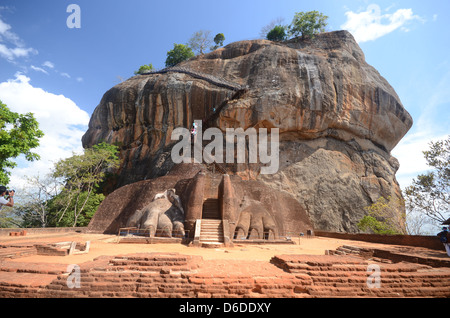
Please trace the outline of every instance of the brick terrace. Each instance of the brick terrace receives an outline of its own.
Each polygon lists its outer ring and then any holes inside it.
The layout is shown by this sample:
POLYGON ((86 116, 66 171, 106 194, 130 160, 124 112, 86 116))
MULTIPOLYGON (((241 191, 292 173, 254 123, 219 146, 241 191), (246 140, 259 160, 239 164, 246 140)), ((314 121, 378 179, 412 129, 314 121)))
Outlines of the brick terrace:
MULTIPOLYGON (((295 246, 236 246, 232 248, 213 250, 183 246, 176 244, 161 246, 141 244, 116 244, 98 236, 96 241, 92 241, 90 254, 63 257, 17 254, 18 250, 31 249, 32 243, 67 241, 69 236, 53 236, 2 240, 0 254, 0 297, 28 298, 133 297, 169 298, 173 297, 200 298, 280 298, 359 297, 450 297, 450 267, 444 252, 422 250, 416 251, 416 261, 412 260, 410 251, 408 260, 403 262, 400 255, 405 254, 405 248, 387 247, 391 251, 387 255, 396 255, 395 261, 354 253, 343 255, 324 255, 324 249, 315 248, 319 242, 338 252, 340 246, 347 244, 358 245, 366 250, 373 248, 380 250, 383 246, 368 243, 318 238, 306 240, 295 246), (368 288, 367 280, 371 272, 367 272, 368 264, 377 264, 380 268, 380 288, 368 288), (75 274, 67 272, 69 264, 80 264, 80 288, 69 288, 68 283, 75 274), (7 249, 15 249, 15 254, 6 254, 7 249)), ((86 239, 86 236, 79 235, 77 239, 86 239)))

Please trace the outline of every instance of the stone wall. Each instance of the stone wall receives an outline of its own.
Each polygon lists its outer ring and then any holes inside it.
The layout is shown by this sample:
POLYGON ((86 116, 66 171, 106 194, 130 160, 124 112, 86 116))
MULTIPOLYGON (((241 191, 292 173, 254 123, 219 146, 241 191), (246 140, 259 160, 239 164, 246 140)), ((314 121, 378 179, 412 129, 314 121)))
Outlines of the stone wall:
POLYGON ((26 231, 26 234, 40 234, 38 235, 47 234, 66 233, 75 232, 80 233, 84 233, 87 229, 87 227, 57 227, 53 228, 1 228, 0 231, 0 237, 5 236, 10 236, 10 233, 15 232, 19 232, 26 231))
POLYGON ((344 233, 321 231, 316 230, 315 235, 319 236, 343 239, 362 241, 374 243, 378 243, 387 244, 409 246, 422 247, 442 251, 444 248, 442 244, 436 236, 403 235, 382 235, 374 234, 352 233, 344 233))

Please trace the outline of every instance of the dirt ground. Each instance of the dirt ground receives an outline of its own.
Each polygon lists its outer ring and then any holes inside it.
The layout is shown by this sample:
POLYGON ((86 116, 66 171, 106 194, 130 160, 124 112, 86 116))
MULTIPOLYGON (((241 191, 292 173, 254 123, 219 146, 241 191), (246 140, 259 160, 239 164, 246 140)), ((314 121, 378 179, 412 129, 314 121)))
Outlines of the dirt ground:
POLYGON ((430 255, 441 258, 448 258, 445 252, 432 251, 421 248, 404 247, 388 245, 321 237, 293 237, 292 241, 296 244, 236 244, 232 247, 208 248, 194 247, 181 244, 156 244, 118 243, 118 236, 97 234, 68 233, 66 234, 28 235, 24 237, 0 237, 0 245, 15 246, 31 246, 38 243, 53 243, 71 241, 75 241, 83 243, 87 241, 91 242, 89 253, 76 255, 62 256, 49 256, 33 255, 9 260, 11 261, 37 263, 70 264, 81 264, 101 256, 118 255, 138 253, 153 253, 157 252, 168 253, 177 253, 185 255, 199 255, 205 260, 248 260, 269 261, 274 255, 294 254, 324 255, 326 250, 334 250, 340 246, 347 245, 370 248, 383 248, 400 250, 411 254, 430 255))

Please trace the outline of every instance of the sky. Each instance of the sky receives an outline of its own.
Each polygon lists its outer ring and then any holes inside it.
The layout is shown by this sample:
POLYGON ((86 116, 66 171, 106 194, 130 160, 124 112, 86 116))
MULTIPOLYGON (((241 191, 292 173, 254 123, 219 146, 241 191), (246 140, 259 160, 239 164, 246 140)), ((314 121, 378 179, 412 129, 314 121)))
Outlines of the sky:
POLYGON ((81 137, 87 130, 89 119, 105 92, 120 82, 129 78, 141 65, 152 63, 155 68, 163 68, 167 52, 173 48, 174 43, 186 43, 193 33, 200 30, 210 30, 212 34, 225 33, 225 45, 235 41, 258 39, 262 28, 275 19, 281 19, 288 25, 296 12, 318 10, 329 17, 327 31, 346 29, 351 32, 365 53, 366 61, 380 72, 394 88, 407 111, 413 116, 414 126, 391 153, 401 162, 397 177, 402 188, 409 185, 414 177, 428 170, 422 151, 428 148, 429 142, 444 139, 450 131, 450 0, 413 1, 375 0, 320 0, 316 1, 288 0, 229 0, 225 1, 207 0, 180 1, 118 0, 113 1, 61 0, 1 0, 0 5, 0 100, 13 111, 21 113, 33 112, 45 134, 37 151, 42 160, 30 163, 21 158, 17 159, 19 166, 12 171, 10 187, 23 185, 27 177, 47 174, 57 161, 82 150, 81 137))

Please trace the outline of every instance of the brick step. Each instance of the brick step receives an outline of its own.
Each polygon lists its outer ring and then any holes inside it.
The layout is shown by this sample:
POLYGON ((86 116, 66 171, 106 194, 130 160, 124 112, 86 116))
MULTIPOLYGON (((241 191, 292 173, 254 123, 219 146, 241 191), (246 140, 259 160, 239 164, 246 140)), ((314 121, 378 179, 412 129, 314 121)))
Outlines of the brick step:
POLYGON ((332 288, 328 286, 312 286, 307 288, 308 294, 314 297, 325 297, 329 298, 354 297, 401 297, 404 295, 392 290, 387 290, 363 288, 340 287, 332 288))
POLYGON ((203 243, 223 243, 224 241, 224 235, 222 222, 221 220, 203 219, 202 218, 200 237, 200 242, 203 243))
MULTIPOLYGON (((440 282, 413 281, 388 281, 382 278, 380 283, 383 288, 418 288, 427 287, 442 288, 446 288, 450 287, 448 283, 440 282)), ((322 286, 345 287, 367 287, 367 280, 355 280, 351 279, 347 281, 343 280, 329 280, 323 281, 313 279, 313 286, 322 286)))
POLYGON ((219 235, 223 236, 223 230, 221 229, 215 229, 217 230, 211 229, 202 229, 201 234, 202 235, 219 235))
POLYGON ((170 272, 174 271, 175 272, 185 272, 192 271, 195 267, 194 268, 190 266, 164 266, 160 267, 132 265, 128 265, 124 266, 112 266, 108 268, 101 269, 95 270, 98 272, 130 272, 128 271, 137 272, 170 272))
POLYGON ((110 265, 115 266, 129 266, 150 267, 156 267, 158 268, 167 266, 171 267, 172 266, 183 266, 188 265, 186 261, 157 261, 135 260, 113 259, 112 259, 110 263, 110 265))
POLYGON ((206 220, 202 220, 202 224, 201 228, 204 229, 210 229, 214 230, 222 229, 222 225, 221 221, 218 221, 214 223, 208 223, 204 221, 206 220))
POLYGON ((200 236, 200 242, 203 243, 224 243, 224 239, 220 237, 208 237, 200 236))
POLYGON ((0 251, 0 259, 11 258, 13 258, 11 259, 27 256, 34 255, 38 254, 36 248, 32 247, 28 247, 24 248, 20 247, 8 247, 6 248, 1 248, 0 251))
POLYGON ((203 227, 202 225, 201 229, 202 233, 219 233, 223 234, 223 229, 222 225, 217 226, 219 227, 203 227))
POLYGON ((381 288, 369 288, 367 287, 363 288, 341 287, 319 286, 312 286, 307 288, 307 292, 312 296, 317 297, 389 297, 449 297, 450 291, 446 288, 423 287, 419 288, 415 287, 411 288, 406 287, 396 288, 386 288, 382 286, 381 288))
MULTIPOLYGON (((366 273, 368 268, 369 264, 357 265, 348 265, 344 264, 340 265, 322 266, 312 266, 307 264, 297 263, 286 263, 286 268, 290 271, 294 273, 299 272, 308 272, 321 274, 325 274, 329 272, 338 272, 361 273, 366 273)), ((388 273, 392 272, 399 273, 415 273, 423 267, 422 265, 405 266, 390 264, 379 264, 381 273, 388 273)))
MULTIPOLYGON (((446 274, 437 272, 407 272, 381 271, 380 276, 384 279, 413 280, 417 280, 444 281, 450 283, 450 274, 446 274)), ((344 279, 354 278, 355 279, 367 277, 372 273, 364 271, 339 271, 329 270, 327 271, 303 271, 302 274, 305 274, 313 278, 321 278, 325 279, 329 278, 344 279)))

